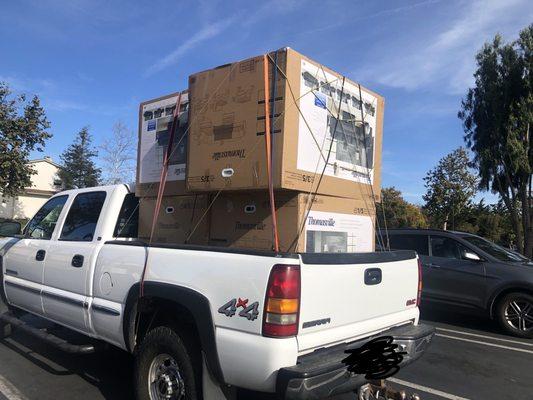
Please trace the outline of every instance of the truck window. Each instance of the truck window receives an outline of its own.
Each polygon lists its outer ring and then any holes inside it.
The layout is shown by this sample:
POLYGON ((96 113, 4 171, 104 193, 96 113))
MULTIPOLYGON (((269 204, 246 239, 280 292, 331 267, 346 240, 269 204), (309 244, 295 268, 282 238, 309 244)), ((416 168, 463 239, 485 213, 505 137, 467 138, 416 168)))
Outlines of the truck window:
POLYGON ((390 246, 391 250, 415 250, 419 255, 423 255, 425 256, 429 255, 428 242, 428 235, 398 234, 390 235, 389 238, 390 246))
POLYGON ((137 238, 138 234, 139 203, 139 198, 132 193, 126 195, 123 202, 114 231, 114 237, 129 238, 137 238))
POLYGON ((96 227, 107 192, 98 192, 90 192, 78 194, 74 200, 67 215, 59 240, 72 241, 92 241, 96 227))
POLYGON ((44 204, 26 226, 24 232, 24 236, 27 238, 49 240, 51 237, 55 228, 57 221, 65 203, 66 203, 68 196, 62 195, 51 199, 44 204))

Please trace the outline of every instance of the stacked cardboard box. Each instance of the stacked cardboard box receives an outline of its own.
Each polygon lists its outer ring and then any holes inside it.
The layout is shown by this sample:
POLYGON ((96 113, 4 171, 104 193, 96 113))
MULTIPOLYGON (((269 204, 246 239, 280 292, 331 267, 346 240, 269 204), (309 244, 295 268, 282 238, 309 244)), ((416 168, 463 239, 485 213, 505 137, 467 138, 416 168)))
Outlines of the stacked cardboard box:
MULTIPOLYGON (((367 252, 374 250, 374 204, 360 199, 350 199, 320 195, 313 196, 301 193, 288 191, 275 194, 280 248, 281 252, 367 252), (313 205, 308 208, 311 200, 313 205)), ((211 210, 210 237, 209 241, 211 245, 268 250, 272 250, 272 219, 268 193, 261 192, 227 192, 217 198, 211 210)))
MULTIPOLYGON (((272 121, 272 159, 276 206, 281 251, 338 252, 370 251, 374 249, 375 199, 379 201, 380 187, 381 150, 384 102, 382 97, 326 68, 291 49, 286 48, 269 54, 270 110, 272 121)), ((268 192, 268 177, 266 173, 264 59, 260 56, 191 75, 180 121, 175 143, 187 132, 180 145, 187 144, 176 150, 181 156, 172 159, 156 231, 157 241, 181 243, 187 238, 190 243, 272 250, 272 221, 268 192)), ((145 235, 152 218, 158 186, 163 152, 168 142, 169 116, 178 94, 174 94, 142 103, 140 113, 137 195, 142 196, 140 232, 145 235)))
MULTIPOLYGON (((168 243, 179 244, 188 243, 202 245, 208 245, 209 229, 209 219, 204 217, 206 211, 208 206, 208 196, 204 194, 198 195, 164 196, 162 200, 156 226, 152 240, 158 243, 168 243)), ((139 212, 139 231, 138 236, 142 239, 150 239, 153 218, 157 197, 143 197, 140 199, 139 212)))
MULTIPOLYGON (((270 111, 273 116, 273 179, 275 188, 309 192, 317 191, 321 194, 352 198, 373 189, 375 195, 379 198, 380 187, 381 153, 384 101, 382 97, 326 68, 291 49, 281 49, 277 56, 279 70, 270 63, 269 74, 271 82, 276 81, 276 94, 270 93, 270 111), (319 186, 318 181, 327 160, 327 166, 319 186)), ((189 90, 191 98, 187 190, 194 191, 267 189, 268 179, 266 172, 264 86, 263 55, 191 75, 189 79, 189 90), (233 176, 223 177, 221 171, 231 169, 233 176)))
MULTIPOLYGON (((173 115, 180 93, 177 92, 141 103, 139 109, 139 124, 137 166, 136 193, 137 197, 157 196, 164 156, 168 148, 173 115)), ((184 90, 181 94, 180 104, 179 125, 175 133, 169 164, 167 179, 164 195, 186 195, 185 185, 187 158, 187 145, 188 139, 186 133, 187 129, 189 101, 188 92, 184 90)))

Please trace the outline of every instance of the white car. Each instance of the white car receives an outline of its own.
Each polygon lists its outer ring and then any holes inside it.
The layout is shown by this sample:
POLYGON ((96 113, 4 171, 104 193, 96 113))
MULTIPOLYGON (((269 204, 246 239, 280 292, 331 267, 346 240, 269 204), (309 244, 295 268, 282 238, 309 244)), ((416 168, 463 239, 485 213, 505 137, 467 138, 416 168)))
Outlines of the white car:
POLYGON ((317 399, 358 389, 368 380, 364 376, 376 371, 354 371, 346 361, 347 353, 378 337, 387 336, 405 353, 389 368, 401 367, 413 361, 423 353, 433 334, 433 328, 419 324, 420 271, 417 254, 410 251, 354 254, 347 253, 283 254, 226 248, 183 245, 147 244, 136 239, 138 200, 126 184, 61 192, 51 198, 26 225, 23 235, 0 242, 2 280, 0 290, 7 313, 0 315, 2 334, 7 335, 11 327, 25 330, 66 351, 84 353, 95 351, 94 344, 74 345, 28 325, 20 317, 22 311, 34 314, 92 338, 103 341, 135 354, 135 391, 137 399, 233 399, 237 388, 273 393, 284 399, 317 399))

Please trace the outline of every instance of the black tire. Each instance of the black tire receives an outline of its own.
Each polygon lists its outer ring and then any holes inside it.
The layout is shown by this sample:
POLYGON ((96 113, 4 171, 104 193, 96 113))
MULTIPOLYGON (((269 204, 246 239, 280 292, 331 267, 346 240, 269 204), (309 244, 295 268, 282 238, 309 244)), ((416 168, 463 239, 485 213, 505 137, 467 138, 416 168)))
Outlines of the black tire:
POLYGON ((182 396, 174 397, 180 400, 201 400, 201 371, 198 371, 198 365, 199 349, 192 348, 193 344, 188 346, 184 343, 190 343, 169 327, 159 327, 150 331, 145 337, 136 354, 134 372, 135 394, 136 400, 158 400, 158 396, 150 396, 151 386, 149 382, 151 369, 161 371, 155 367, 162 363, 161 367, 163 371, 159 374, 158 385, 154 383, 152 390, 157 391, 154 387, 159 387, 160 393, 171 388, 174 393, 181 393, 181 388, 183 388, 182 396))
POLYGON ((505 295, 497 305, 496 310, 495 317, 504 331, 514 336, 524 338, 533 338, 533 296, 525 293, 516 292, 505 295))

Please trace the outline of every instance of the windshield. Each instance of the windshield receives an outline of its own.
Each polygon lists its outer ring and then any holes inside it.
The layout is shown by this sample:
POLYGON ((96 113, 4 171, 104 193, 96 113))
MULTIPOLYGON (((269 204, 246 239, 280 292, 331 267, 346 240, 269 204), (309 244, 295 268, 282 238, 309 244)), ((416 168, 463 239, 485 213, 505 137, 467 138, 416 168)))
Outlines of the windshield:
POLYGON ((480 237, 474 236, 463 236, 462 238, 472 244, 476 246, 487 253, 501 261, 512 262, 521 262, 528 261, 527 258, 517 253, 510 250, 504 248, 494 243, 480 237))

